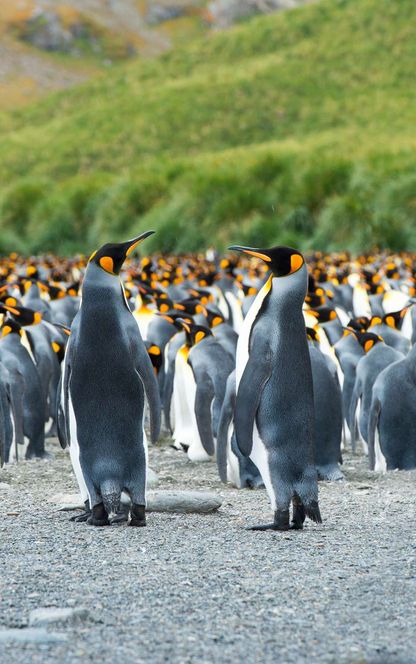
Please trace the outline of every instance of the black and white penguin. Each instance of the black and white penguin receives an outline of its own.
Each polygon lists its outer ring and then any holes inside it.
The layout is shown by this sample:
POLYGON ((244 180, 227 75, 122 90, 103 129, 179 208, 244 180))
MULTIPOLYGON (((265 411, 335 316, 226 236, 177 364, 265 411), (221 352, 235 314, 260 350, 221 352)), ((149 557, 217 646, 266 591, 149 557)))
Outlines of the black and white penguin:
POLYGON ((14 319, 5 319, 1 328, 0 351, 0 362, 8 369, 16 396, 14 402, 19 414, 14 419, 18 435, 18 443, 23 443, 21 436, 21 430, 29 441, 26 451, 26 458, 44 458, 48 456, 44 446, 45 437, 44 432, 44 425, 46 406, 39 375, 32 354, 22 343, 24 332, 21 326, 14 319), (17 396, 19 386, 22 391, 23 399, 23 423, 22 418, 20 400, 17 396))
POLYGON ((373 386, 379 374, 387 367, 391 364, 404 358, 403 354, 384 343, 381 337, 372 333, 356 333, 360 343, 364 349, 366 354, 360 359, 357 365, 355 383, 351 401, 349 417, 349 426, 352 438, 352 450, 355 452, 357 436, 357 427, 364 443, 364 453, 368 452, 367 444, 368 438, 368 421, 372 398, 372 392, 373 386), (360 405, 358 418, 357 413, 358 405, 360 405))
POLYGON ((70 446, 71 459, 84 501, 88 500, 92 512, 88 522, 95 526, 107 525, 119 510, 121 491, 127 492, 132 502, 130 526, 145 526, 145 498, 147 455, 147 444, 143 425, 145 392, 149 404, 151 437, 152 442, 157 440, 160 428, 160 402, 158 386, 149 356, 134 318, 127 304, 119 274, 125 259, 152 232, 147 232, 125 243, 104 245, 90 257, 83 284, 81 307, 73 322, 64 362, 60 405, 58 415, 58 431, 62 447, 70 446))
POLYGON ((240 251, 265 261, 270 269, 271 274, 250 308, 242 326, 237 348, 236 367, 236 406, 234 419, 237 444, 241 452, 252 459, 262 475, 274 512, 274 523, 263 526, 255 526, 254 529, 288 530, 289 526, 289 506, 293 503, 292 528, 301 529, 306 516, 317 522, 321 522, 318 500, 317 472, 314 463, 314 408, 311 366, 302 308, 308 285, 307 268, 303 257, 297 250, 286 247, 275 247, 271 249, 256 249, 232 245, 230 249, 240 251))
POLYGON ((234 415, 236 395, 236 386, 235 369, 229 376, 227 380, 226 390, 219 420, 217 439, 216 457, 219 474, 221 481, 225 483, 229 481, 238 488, 253 488, 263 486, 263 482, 260 473, 249 457, 243 455, 240 451, 236 441, 234 429, 234 415))
POLYGON ((372 394, 372 400, 369 414, 368 433, 369 463, 371 469, 384 472, 388 470, 400 469, 405 470, 416 468, 416 402, 414 396, 416 392, 416 344, 405 358, 390 365, 381 372, 374 383, 372 394))

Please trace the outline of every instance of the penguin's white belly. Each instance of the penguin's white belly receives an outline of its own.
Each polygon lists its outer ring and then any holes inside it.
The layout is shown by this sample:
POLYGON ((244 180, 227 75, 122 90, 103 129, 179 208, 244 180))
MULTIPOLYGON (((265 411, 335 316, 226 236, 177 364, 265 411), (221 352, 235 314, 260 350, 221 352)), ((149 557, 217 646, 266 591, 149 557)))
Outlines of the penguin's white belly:
POLYGON ((18 461, 18 457, 19 451, 18 453, 15 435, 15 425, 13 417, 13 415, 10 411, 10 416, 12 427, 13 432, 12 435, 12 440, 8 458, 5 463, 15 463, 18 461))
POLYGON ((142 339, 147 339, 147 333, 149 325, 153 319, 155 315, 152 311, 147 311, 143 312, 134 313, 134 317, 136 321, 139 328, 142 339))
POLYGON ((380 443, 378 427, 377 426, 375 433, 375 438, 374 442, 375 448, 374 453, 375 451, 375 465, 374 470, 378 472, 387 473, 387 465, 386 460, 381 450, 380 443))
POLYGON ((367 316, 365 317, 371 318, 371 308, 367 292, 360 284, 356 284, 353 290, 353 309, 355 317, 367 316))
POLYGON ((234 428, 232 422, 229 426, 227 437, 227 478, 232 484, 238 488, 240 488, 241 483, 240 474, 240 470, 239 461, 237 457, 234 453, 231 448, 231 440, 233 433, 234 428))
POLYGON ((69 419, 70 444, 69 449, 72 466, 77 480, 81 496, 83 502, 90 498, 83 475, 80 463, 80 451, 77 436, 77 428, 75 415, 69 389, 68 398, 68 409, 69 411, 66 415, 69 419))
POLYGON ((226 291, 225 296, 230 306, 232 314, 233 322, 233 327, 237 334, 239 334, 241 330, 243 323, 243 319, 241 303, 237 299, 233 293, 227 292, 226 291))
POLYGON ((276 498, 271 480, 268 456, 267 450, 259 434, 256 423, 254 423, 253 434, 253 445, 250 458, 257 467, 260 473, 266 489, 273 511, 276 511, 276 498))
POLYGON ((413 332, 412 313, 412 309, 410 308, 406 313, 403 320, 401 331, 404 337, 405 337, 410 340, 412 340, 413 332))
POLYGON ((383 298, 382 305, 385 315, 402 309, 408 304, 409 300, 409 296, 402 292, 398 290, 393 289, 386 292, 383 298))
POLYGON ((188 457, 191 461, 206 461, 210 460, 202 445, 198 430, 195 412, 195 405, 196 385, 192 369, 187 362, 187 356, 181 351, 179 351, 176 359, 173 396, 174 402, 175 424, 173 436, 176 447, 180 447, 180 442, 188 447, 187 453, 188 457))

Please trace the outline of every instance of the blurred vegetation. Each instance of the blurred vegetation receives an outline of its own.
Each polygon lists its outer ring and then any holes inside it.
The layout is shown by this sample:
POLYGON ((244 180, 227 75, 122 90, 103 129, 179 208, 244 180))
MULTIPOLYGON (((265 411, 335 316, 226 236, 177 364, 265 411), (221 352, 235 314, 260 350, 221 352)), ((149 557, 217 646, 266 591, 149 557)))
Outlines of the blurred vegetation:
POLYGON ((215 34, 153 60, 116 67, 111 73, 64 93, 55 93, 33 106, 0 116, 1 161, 0 166, 0 200, 1 250, 6 251, 15 242, 28 251, 88 251, 103 241, 124 239, 150 227, 160 231, 146 243, 153 250, 186 251, 212 245, 222 248, 230 241, 258 245, 288 243, 307 248, 364 250, 374 245, 416 249, 416 92, 414 81, 416 58, 416 3, 412 0, 323 0, 298 9, 251 20, 227 32, 215 34))

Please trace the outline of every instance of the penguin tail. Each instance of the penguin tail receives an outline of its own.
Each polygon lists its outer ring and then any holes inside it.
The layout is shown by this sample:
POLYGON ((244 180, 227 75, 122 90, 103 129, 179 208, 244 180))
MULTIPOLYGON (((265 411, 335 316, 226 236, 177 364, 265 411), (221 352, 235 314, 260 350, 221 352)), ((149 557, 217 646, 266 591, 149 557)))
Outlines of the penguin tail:
POLYGON ((106 480, 101 483, 100 491, 104 506, 109 518, 114 517, 118 513, 120 509, 121 491, 119 484, 113 480, 106 480))
POLYGON ((306 516, 314 522, 317 523, 322 523, 322 518, 321 516, 318 502, 314 500, 315 501, 311 501, 308 505, 304 505, 305 512, 306 516))

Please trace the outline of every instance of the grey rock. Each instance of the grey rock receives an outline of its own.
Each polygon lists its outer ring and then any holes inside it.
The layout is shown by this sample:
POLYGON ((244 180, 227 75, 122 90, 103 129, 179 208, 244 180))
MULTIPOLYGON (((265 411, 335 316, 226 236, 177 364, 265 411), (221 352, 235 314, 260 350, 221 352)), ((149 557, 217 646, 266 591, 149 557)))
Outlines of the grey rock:
POLYGON ((154 471, 149 467, 147 471, 147 480, 146 485, 148 489, 156 488, 159 484, 159 480, 158 476, 155 471, 154 471))
POLYGON ((194 513, 208 513, 218 510, 222 503, 222 499, 216 493, 210 492, 188 491, 158 491, 156 492, 149 492, 147 496, 147 512, 154 512, 194 513))
POLYGON ((89 611, 85 608, 80 607, 76 608, 64 607, 66 608, 50 607, 40 607, 30 612, 29 619, 29 625, 39 627, 46 626, 52 624, 66 622, 64 623, 86 620, 89 616, 89 611))
POLYGON ((308 2, 310 0, 214 0, 208 4, 208 9, 214 26, 221 29, 230 27, 234 23, 242 20, 254 15, 268 13, 290 9, 308 2))
POLYGON ((53 643, 66 641, 67 639, 66 635, 49 632, 44 628, 25 628, 23 629, 14 628, 10 629, 4 629, 0 630, 0 643, 16 642, 17 643, 53 643))

